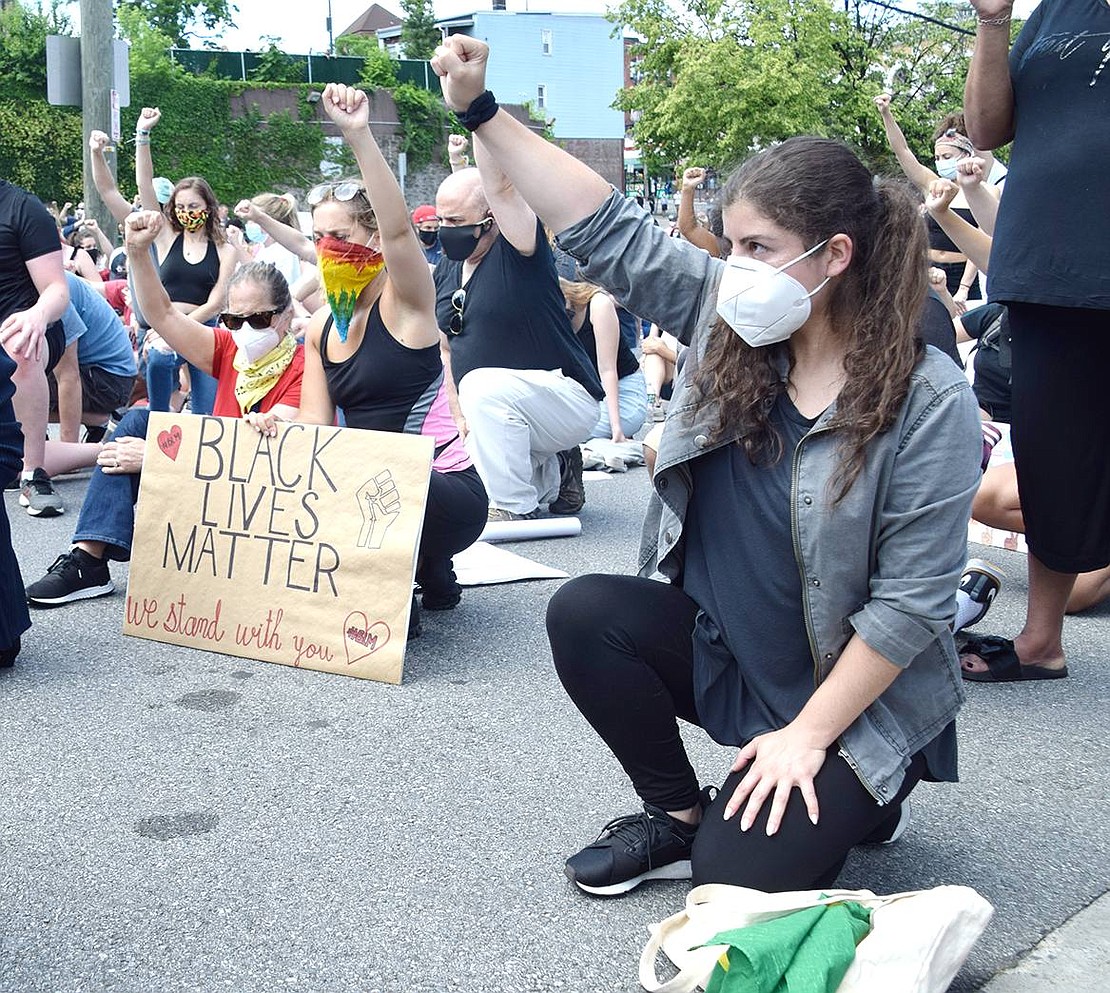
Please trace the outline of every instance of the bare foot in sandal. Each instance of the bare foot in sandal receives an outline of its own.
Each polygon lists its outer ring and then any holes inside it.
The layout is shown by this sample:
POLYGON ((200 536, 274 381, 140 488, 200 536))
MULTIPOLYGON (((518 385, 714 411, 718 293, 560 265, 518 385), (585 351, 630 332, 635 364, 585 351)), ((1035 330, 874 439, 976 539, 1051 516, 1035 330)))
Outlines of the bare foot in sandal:
POLYGON ((1023 641, 1020 635, 1014 641, 996 636, 972 636, 968 638, 960 654, 961 672, 963 678, 970 681, 991 682, 1055 679, 1067 677, 1068 672, 1063 653, 1032 654, 1036 661, 1022 661, 1023 641))

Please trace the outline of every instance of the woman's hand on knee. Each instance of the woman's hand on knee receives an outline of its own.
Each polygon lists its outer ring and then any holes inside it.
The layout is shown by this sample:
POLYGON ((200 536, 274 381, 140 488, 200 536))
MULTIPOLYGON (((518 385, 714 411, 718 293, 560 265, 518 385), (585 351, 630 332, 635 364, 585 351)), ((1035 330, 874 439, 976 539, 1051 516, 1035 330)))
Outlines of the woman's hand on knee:
POLYGON ((741 831, 750 830, 765 802, 770 801, 766 832, 769 837, 778 831, 792 791, 795 787, 800 791, 811 822, 817 824, 819 809, 813 781, 826 759, 826 749, 813 741, 791 724, 783 729, 758 736, 741 749, 731 768, 733 772, 748 770, 725 807, 724 818, 730 820, 743 805, 740 826, 741 831))

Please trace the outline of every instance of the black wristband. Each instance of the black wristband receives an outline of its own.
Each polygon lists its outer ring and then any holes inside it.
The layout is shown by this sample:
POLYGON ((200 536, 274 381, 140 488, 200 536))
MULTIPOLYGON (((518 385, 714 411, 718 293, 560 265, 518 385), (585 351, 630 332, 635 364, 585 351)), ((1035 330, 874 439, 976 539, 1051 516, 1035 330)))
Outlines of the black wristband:
POLYGON ((459 121, 468 131, 473 132, 480 126, 490 120, 497 114, 499 107, 492 92, 488 89, 472 101, 465 111, 460 112, 456 115, 459 121))

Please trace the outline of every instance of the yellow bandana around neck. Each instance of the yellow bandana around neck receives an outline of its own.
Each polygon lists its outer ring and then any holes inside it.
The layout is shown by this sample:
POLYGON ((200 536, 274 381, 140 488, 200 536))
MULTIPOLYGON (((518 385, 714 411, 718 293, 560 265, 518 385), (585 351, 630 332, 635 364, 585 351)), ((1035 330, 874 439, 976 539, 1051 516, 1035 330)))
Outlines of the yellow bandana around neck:
POLYGON ((247 413, 270 392, 292 362, 297 346, 296 339, 290 334, 285 334, 278 345, 254 363, 246 363, 238 351, 232 365, 238 373, 235 386, 235 395, 243 416, 247 413))

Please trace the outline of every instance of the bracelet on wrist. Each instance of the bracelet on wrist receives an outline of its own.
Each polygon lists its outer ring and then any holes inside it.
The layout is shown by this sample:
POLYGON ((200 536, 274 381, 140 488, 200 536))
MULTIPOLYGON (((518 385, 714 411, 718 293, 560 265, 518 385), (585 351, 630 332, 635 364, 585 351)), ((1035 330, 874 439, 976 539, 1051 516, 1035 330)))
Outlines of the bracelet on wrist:
POLYGON ((137 146, 142 145, 150 145, 151 143, 149 137, 145 138, 137 137, 135 139, 135 143, 137 146))
POLYGON ((1011 21, 1011 15, 1006 15, 994 18, 988 18, 978 17, 978 24, 986 26, 1001 26, 1009 24, 1011 21))
POLYGON ((149 130, 140 129, 136 129, 136 136, 144 136, 149 137, 153 133, 149 130))
POLYGON ((487 89, 480 95, 472 101, 465 111, 460 112, 456 115, 459 121, 467 130, 472 132, 491 119, 497 114, 499 107, 491 91, 487 89))

